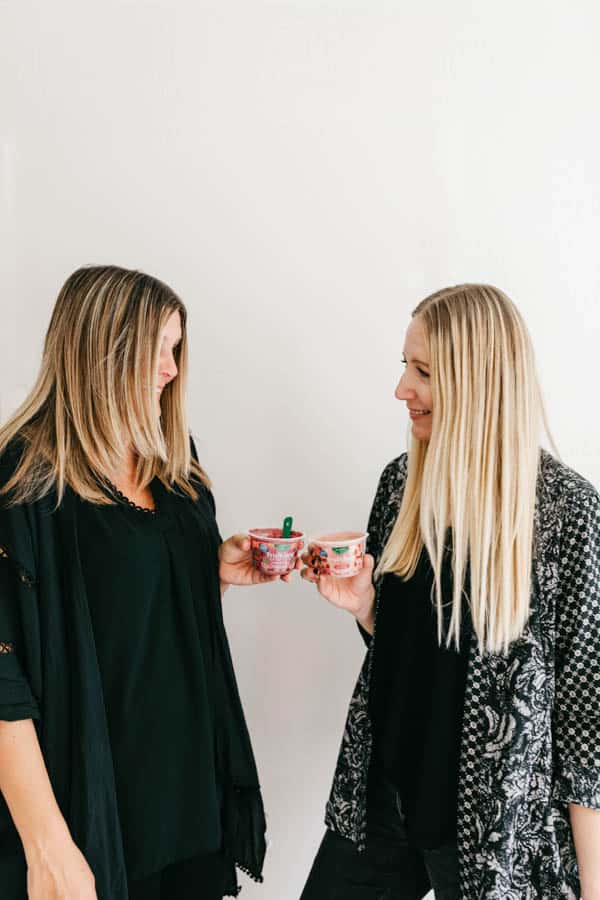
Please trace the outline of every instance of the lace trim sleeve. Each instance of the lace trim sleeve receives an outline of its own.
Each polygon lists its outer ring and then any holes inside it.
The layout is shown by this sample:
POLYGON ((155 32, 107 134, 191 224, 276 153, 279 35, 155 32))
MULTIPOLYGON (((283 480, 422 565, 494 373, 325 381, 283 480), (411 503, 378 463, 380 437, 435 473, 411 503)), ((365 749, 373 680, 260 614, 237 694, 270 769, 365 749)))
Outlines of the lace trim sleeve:
POLYGON ((22 583, 29 587, 33 587, 36 582, 35 578, 23 567, 16 561, 10 552, 8 547, 5 544, 0 546, 0 559, 4 559, 12 563, 19 579, 22 583))

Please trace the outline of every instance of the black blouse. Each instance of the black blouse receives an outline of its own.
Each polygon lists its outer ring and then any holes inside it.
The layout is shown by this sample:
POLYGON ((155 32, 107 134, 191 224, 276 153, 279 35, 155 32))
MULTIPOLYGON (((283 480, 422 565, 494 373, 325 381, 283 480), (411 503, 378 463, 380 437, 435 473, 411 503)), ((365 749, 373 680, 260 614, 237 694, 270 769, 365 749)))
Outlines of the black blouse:
POLYGON ((118 807, 128 876, 134 880, 159 870, 175 860, 218 849, 222 838, 215 762, 214 657, 212 614, 204 581, 212 570, 216 527, 207 490, 196 503, 167 491, 156 478, 151 485, 156 511, 142 510, 119 494, 117 505, 106 506, 80 501, 78 532, 81 566, 88 599, 101 678, 115 774, 118 807))
MULTIPOLYGON (((463 624, 461 630, 460 651, 438 644, 436 607, 431 594, 433 574, 427 552, 424 548, 415 573, 407 582, 392 573, 385 574, 380 596, 370 698, 370 711, 374 733, 374 764, 382 767, 386 775, 397 786, 411 841, 419 847, 432 848, 456 842, 457 795, 460 740, 471 626, 467 601, 463 601, 463 624)), ((450 619, 452 588, 449 546, 445 555, 442 573, 442 588, 445 636, 450 619)))

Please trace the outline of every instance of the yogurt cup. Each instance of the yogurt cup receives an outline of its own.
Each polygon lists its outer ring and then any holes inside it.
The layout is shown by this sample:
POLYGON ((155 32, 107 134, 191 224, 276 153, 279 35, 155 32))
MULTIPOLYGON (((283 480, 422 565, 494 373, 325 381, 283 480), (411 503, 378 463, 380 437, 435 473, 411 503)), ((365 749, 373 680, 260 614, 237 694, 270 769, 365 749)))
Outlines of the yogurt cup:
POLYGON ((295 568, 298 553, 304 545, 304 533, 292 530, 290 538, 282 538, 282 528, 258 528, 249 530, 247 533, 250 539, 253 564, 254 568, 268 575, 286 575, 295 568))
POLYGON ((319 575, 329 575, 340 578, 352 577, 359 572, 363 565, 367 536, 368 532, 352 532, 348 531, 319 535, 311 540, 311 551, 310 564, 313 569, 317 569, 319 575))

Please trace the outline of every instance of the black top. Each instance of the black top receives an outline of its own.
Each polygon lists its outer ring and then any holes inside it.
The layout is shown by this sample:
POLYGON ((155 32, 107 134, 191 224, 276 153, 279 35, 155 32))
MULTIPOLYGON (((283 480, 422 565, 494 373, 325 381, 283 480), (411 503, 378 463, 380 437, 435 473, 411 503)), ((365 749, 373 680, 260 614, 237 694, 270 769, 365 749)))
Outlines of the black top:
MULTIPOLYGON (((384 574, 380 595, 370 697, 370 711, 374 732, 374 760, 397 787, 411 840, 416 846, 434 848, 456 841, 458 770, 462 718, 471 628, 468 603, 463 599, 463 625, 461 629, 460 652, 438 644, 436 606, 431 594, 433 574, 428 555, 424 547, 414 576, 406 582, 392 573, 384 574)), ((444 604, 444 637, 450 620, 452 589, 452 574, 449 547, 445 554, 442 576, 442 593, 444 604)))
POLYGON ((214 549, 208 532, 215 527, 209 507, 203 517, 201 505, 167 492, 157 479, 150 485, 157 509, 153 512, 136 507, 120 494, 116 505, 106 506, 82 501, 78 522, 79 549, 102 684, 112 754, 126 865, 129 878, 139 878, 162 868, 175 860, 219 849, 221 837, 215 758, 213 635, 205 579, 214 549))

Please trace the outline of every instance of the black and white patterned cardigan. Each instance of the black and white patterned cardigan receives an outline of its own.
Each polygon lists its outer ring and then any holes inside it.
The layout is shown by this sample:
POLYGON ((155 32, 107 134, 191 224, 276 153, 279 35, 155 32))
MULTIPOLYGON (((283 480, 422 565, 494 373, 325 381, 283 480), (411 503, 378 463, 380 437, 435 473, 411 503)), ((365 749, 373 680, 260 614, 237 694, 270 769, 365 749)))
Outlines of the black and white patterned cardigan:
MULTIPOLYGON (((536 493, 531 615, 524 635, 512 645, 507 656, 480 653, 473 636, 466 687, 459 780, 458 836, 462 900, 579 900, 579 878, 568 812, 569 801, 600 810, 600 495, 584 477, 541 449, 536 493)), ((375 631, 352 697, 325 819, 327 826, 363 848, 366 836, 366 786, 372 743, 368 696, 373 654, 377 649, 377 616, 375 631)), ((407 453, 388 464, 381 477, 368 524, 370 553, 378 560, 397 516, 406 480, 407 453)))

